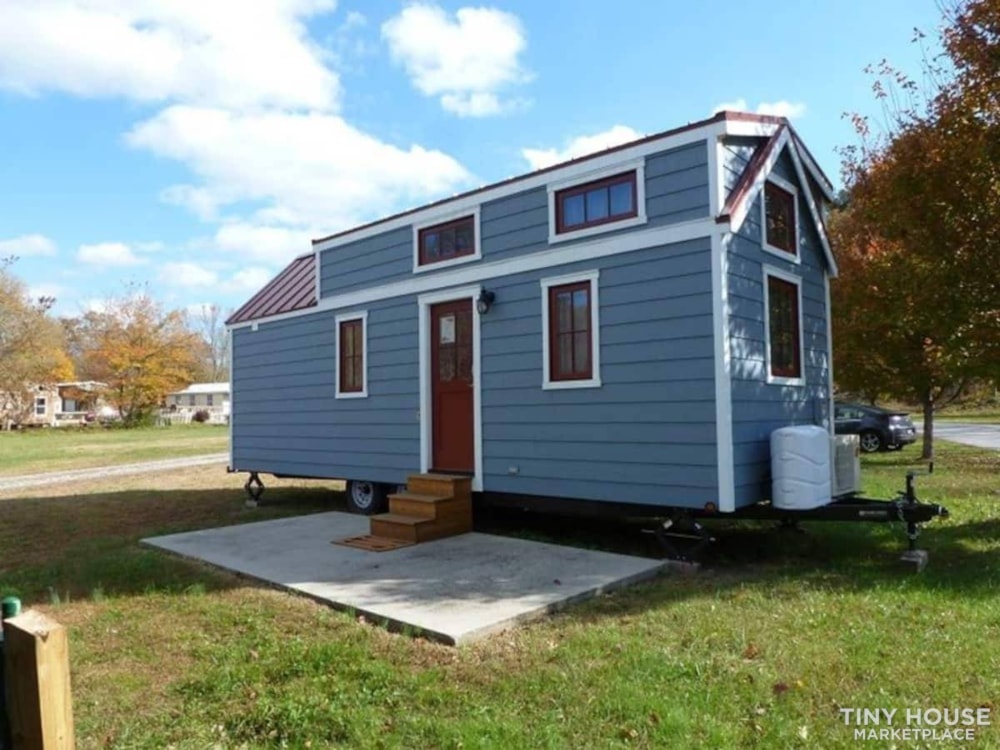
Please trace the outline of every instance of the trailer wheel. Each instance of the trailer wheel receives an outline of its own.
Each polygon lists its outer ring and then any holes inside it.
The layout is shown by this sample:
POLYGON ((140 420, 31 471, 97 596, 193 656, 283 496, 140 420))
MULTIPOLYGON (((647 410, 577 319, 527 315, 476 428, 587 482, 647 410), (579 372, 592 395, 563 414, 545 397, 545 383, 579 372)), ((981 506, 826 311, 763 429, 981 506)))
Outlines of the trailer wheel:
POLYGON ((882 440, 880 436, 876 431, 870 430, 866 430, 860 433, 859 440, 859 446, 862 451, 867 453, 876 452, 880 450, 882 446, 882 440))
POLYGON ((349 480, 347 488, 347 495, 349 507, 352 512, 367 515, 371 515, 384 512, 386 506, 388 492, 386 486, 379 483, 361 480, 349 480))

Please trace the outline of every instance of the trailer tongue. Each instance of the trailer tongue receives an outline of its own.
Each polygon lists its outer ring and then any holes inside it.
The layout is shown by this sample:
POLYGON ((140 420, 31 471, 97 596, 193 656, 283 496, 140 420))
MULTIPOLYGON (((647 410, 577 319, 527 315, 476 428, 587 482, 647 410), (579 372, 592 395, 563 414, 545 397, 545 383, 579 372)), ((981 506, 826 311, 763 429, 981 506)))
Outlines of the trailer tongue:
POLYGON ((715 509, 703 509, 676 516, 666 521, 654 531, 668 557, 680 560, 693 560, 713 539, 697 519, 754 520, 770 520, 793 526, 802 521, 824 521, 890 523, 897 522, 905 524, 908 546, 901 559, 916 566, 919 571, 927 564, 928 556, 926 551, 917 549, 916 543, 921 525, 938 517, 947 518, 950 512, 941 505, 921 502, 916 495, 914 481, 916 477, 934 472, 932 463, 927 472, 909 471, 906 476, 906 487, 892 501, 853 496, 841 498, 821 506, 802 509, 780 508, 768 501, 743 507, 734 512, 722 513, 715 509))

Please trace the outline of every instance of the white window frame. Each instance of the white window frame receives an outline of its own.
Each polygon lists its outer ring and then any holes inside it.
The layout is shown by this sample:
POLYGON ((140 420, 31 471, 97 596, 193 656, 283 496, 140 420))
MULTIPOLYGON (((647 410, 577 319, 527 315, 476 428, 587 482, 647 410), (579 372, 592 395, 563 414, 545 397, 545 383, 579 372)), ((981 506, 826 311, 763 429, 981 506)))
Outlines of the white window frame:
POLYGON ((646 224, 648 220, 646 209, 645 182, 645 156, 573 176, 572 178, 554 182, 547 184, 548 204, 549 244, 553 244, 592 236, 646 224), (621 174, 630 171, 635 171, 637 213, 635 217, 570 231, 558 234, 557 217, 557 194, 562 191, 621 174))
POLYGON ((600 364, 600 325, 599 270, 588 271, 541 279, 543 375, 542 389, 549 390, 592 388, 602 388, 600 364), (580 282, 590 282, 591 336, 591 365, 592 377, 585 380, 551 380, 550 325, 549 304, 550 288, 580 282))
POLYGON ((482 259, 480 208, 478 205, 470 209, 456 210, 436 216, 431 220, 413 224, 412 230, 413 236, 412 242, 413 248, 413 273, 422 273, 442 269, 477 261, 482 259), (421 231, 464 218, 471 215, 473 220, 474 242, 474 252, 470 255, 465 255, 454 258, 421 265, 420 260, 420 235, 421 231))
POLYGON ((367 311, 359 311, 335 316, 336 337, 335 356, 336 360, 335 371, 335 399, 368 398, 368 382, 367 378, 368 364, 367 333, 367 311), (357 321, 361 320, 362 336, 362 391, 341 391, 341 324, 347 322, 357 321))
POLYGON ((47 398, 43 396, 39 396, 34 398, 34 416, 45 416, 47 412, 47 398), (38 411, 40 407, 42 411, 38 411))
POLYGON ((765 370, 768 384, 798 386, 804 386, 806 381, 805 376, 806 366, 804 342, 802 278, 766 264, 762 266, 763 276, 764 333, 765 347, 765 370), (798 377, 777 376, 772 374, 771 365, 770 314, 769 287, 768 280, 771 276, 795 285, 797 291, 798 337, 800 372, 798 377))
POLYGON ((761 235, 761 246, 764 251, 781 258, 787 262, 797 264, 801 264, 801 239, 799 201, 798 187, 773 173, 766 178, 764 188, 760 191, 761 201, 760 217, 761 235), (766 183, 771 183, 777 187, 791 194, 793 199, 794 235, 794 244, 796 252, 793 254, 784 249, 769 244, 767 240, 767 221, 766 216, 767 206, 766 183))

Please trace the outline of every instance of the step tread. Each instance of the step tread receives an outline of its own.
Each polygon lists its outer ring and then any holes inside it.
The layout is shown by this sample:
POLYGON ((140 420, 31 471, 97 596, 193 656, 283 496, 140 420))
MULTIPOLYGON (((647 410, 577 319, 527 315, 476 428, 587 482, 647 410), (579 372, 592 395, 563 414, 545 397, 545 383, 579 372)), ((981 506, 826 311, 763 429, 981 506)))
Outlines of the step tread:
POLYGON ((406 491, 404 492, 399 492, 389 495, 390 500, 394 499, 433 504, 434 503, 441 503, 456 500, 452 495, 431 495, 424 493, 419 493, 406 491))
POLYGON ((384 513, 370 517, 374 521, 379 521, 404 525, 418 525, 426 523, 433 523, 436 519, 425 517, 392 513, 384 513))

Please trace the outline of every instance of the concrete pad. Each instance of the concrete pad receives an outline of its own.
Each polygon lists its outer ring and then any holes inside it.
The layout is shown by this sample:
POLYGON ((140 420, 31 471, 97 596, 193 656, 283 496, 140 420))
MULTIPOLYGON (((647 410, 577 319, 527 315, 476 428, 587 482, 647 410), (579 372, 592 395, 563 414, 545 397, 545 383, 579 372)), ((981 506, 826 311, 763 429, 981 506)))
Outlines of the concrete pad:
POLYGON ((369 552, 330 543, 334 540, 367 533, 369 524, 366 517, 337 512, 312 515, 165 536, 142 540, 147 544, 300 592, 339 608, 349 608, 395 627, 408 625, 450 645, 467 642, 607 590, 657 575, 669 562, 476 533, 471 533, 386 552, 369 552))

